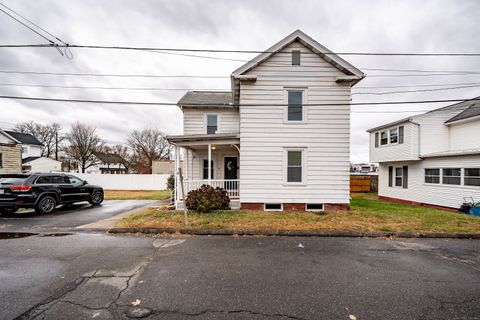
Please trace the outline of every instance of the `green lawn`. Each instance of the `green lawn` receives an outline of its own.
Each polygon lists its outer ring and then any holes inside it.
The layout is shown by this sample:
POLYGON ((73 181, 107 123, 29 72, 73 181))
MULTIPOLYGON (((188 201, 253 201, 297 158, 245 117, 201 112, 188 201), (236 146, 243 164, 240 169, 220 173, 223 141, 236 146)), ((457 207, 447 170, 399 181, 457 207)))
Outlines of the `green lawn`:
MULTIPOLYGON (((306 212, 297 213, 291 212, 265 212, 241 210, 222 211, 205 214, 201 214, 193 212, 188 213, 190 227, 206 229, 237 229, 260 230, 293 230, 338 231, 358 231, 371 232, 375 231, 402 232, 439 232, 460 233, 469 232, 480 233, 480 218, 458 213, 450 212, 422 207, 379 201, 375 194, 352 194, 351 209, 347 211, 331 212, 319 214, 306 212)), ((163 211, 153 208, 149 208, 143 211, 125 218, 116 226, 120 227, 145 228, 165 227, 184 228, 183 221, 183 212, 173 211, 163 211)))
POLYGON ((167 190, 158 190, 153 191, 149 190, 104 190, 105 196, 105 200, 163 200, 167 199, 171 197, 171 192, 167 190))

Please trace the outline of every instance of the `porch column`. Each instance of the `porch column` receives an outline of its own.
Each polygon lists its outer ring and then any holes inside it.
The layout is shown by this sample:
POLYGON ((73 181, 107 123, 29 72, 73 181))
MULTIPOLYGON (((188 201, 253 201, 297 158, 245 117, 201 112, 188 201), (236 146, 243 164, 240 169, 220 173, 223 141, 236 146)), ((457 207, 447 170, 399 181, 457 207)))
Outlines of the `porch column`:
POLYGON ((175 206, 177 205, 178 195, 179 189, 178 191, 179 183, 178 184, 179 176, 179 147, 177 146, 175 146, 175 177, 174 182, 175 180, 175 185, 174 190, 175 190, 174 194, 175 202, 175 206))
POLYGON ((184 149, 186 150, 186 156, 184 160, 185 168, 185 177, 184 177, 187 181, 189 178, 189 150, 188 148, 184 149))
POLYGON ((207 159, 208 163, 208 184, 211 185, 211 178, 212 180, 211 173, 211 145, 209 142, 208 147, 208 161, 207 159))

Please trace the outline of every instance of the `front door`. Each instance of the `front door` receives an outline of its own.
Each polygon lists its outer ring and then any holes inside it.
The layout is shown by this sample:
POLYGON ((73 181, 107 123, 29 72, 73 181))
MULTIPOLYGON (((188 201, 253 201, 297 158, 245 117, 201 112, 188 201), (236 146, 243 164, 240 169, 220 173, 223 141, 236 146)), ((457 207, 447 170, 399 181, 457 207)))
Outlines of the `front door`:
MULTIPOLYGON (((225 157, 224 160, 224 179, 227 180, 237 180, 238 178, 238 157, 225 157)), ((235 194, 238 189, 238 181, 225 181, 224 184, 224 189, 231 195, 235 194)))

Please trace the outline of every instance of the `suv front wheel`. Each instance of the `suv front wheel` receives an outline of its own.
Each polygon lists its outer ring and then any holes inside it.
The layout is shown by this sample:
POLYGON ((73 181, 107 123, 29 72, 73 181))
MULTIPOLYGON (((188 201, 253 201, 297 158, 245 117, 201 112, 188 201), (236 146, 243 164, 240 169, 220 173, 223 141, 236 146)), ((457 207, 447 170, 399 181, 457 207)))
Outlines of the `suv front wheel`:
POLYGON ((93 192, 89 200, 89 203, 94 206, 99 205, 103 202, 104 198, 103 192, 97 190, 93 192))
POLYGON ((35 207, 35 210, 37 213, 46 214, 53 212, 57 204, 56 200, 54 197, 50 196, 43 196, 39 201, 35 207))

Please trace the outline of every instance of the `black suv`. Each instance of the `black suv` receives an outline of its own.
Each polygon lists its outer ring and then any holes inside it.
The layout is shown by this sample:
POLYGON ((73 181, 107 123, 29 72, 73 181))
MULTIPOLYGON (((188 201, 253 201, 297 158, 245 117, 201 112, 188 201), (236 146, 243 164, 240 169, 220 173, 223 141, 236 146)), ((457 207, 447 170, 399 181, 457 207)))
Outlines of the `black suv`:
POLYGON ((34 208, 37 213, 49 213, 53 212, 57 205, 68 205, 76 202, 87 201, 93 205, 98 205, 103 201, 104 193, 101 187, 90 185, 86 182, 74 176, 67 174, 41 173, 34 173, 32 174, 0 174, 0 213, 14 213, 20 208, 34 208))

